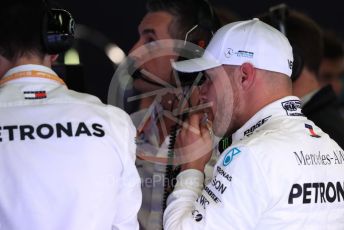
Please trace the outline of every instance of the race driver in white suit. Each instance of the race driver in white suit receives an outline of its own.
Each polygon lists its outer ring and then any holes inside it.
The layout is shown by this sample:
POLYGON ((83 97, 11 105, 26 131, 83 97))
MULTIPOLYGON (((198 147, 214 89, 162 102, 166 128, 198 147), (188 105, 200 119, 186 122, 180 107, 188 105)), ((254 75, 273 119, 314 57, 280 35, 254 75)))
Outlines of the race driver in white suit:
POLYGON ((207 79, 201 90, 201 101, 213 103, 209 117, 213 125, 210 130, 201 123, 202 115, 196 114, 189 119, 189 123, 194 129, 187 127, 180 132, 178 140, 179 154, 186 162, 182 167, 182 172, 178 175, 176 187, 169 197, 167 208, 164 214, 164 229, 241 229, 245 230, 254 229, 264 230, 269 229, 304 229, 321 230, 325 229, 338 230, 344 229, 344 152, 330 137, 302 114, 300 99, 291 95, 291 77, 293 62, 292 48, 285 36, 275 29, 257 19, 230 23, 218 30, 201 58, 178 62, 174 66, 176 70, 186 72, 204 71, 207 79), (232 145, 222 153, 214 169, 213 179, 209 184, 203 185, 203 167, 210 158, 211 140, 212 133, 218 136, 232 134, 232 145))

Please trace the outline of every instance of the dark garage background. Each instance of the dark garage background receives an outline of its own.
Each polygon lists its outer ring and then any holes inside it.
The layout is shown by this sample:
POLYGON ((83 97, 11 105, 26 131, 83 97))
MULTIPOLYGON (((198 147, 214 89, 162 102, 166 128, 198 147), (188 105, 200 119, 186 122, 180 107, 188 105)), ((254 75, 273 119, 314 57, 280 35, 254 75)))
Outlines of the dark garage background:
MULTIPOLYGON (((145 13, 145 0, 131 0, 123 1, 107 0, 87 1, 65 0, 55 0, 72 13, 77 23, 84 25, 98 33, 106 40, 118 45, 126 54, 138 38, 137 26, 145 13)), ((277 1, 257 0, 246 1, 220 0, 209 0, 214 5, 220 5, 229 9, 238 15, 241 19, 248 19, 256 15, 267 11, 269 7, 283 2, 292 8, 302 11, 315 20, 322 27, 336 31, 343 39, 344 35, 344 9, 341 5, 339 0, 316 1, 300 0, 277 1)), ((82 77, 79 71, 73 76, 67 73, 67 78, 73 78, 77 85, 74 83, 73 87, 101 98, 103 102, 107 102, 107 95, 109 84, 116 68, 116 67, 107 57, 103 49, 94 44, 85 40, 78 40, 76 46, 79 53, 82 66, 82 77)))

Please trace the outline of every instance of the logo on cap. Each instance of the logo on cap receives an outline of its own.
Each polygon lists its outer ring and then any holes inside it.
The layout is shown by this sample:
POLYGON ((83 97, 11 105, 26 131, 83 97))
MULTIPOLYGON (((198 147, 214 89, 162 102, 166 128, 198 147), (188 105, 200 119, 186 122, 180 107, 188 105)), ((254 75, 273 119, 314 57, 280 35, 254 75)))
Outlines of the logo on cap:
POLYGON ((226 53, 225 51, 225 57, 229 58, 233 55, 234 51, 232 48, 228 48, 227 51, 226 53))
POLYGON ((292 71, 293 65, 293 61, 292 61, 288 59, 289 70, 290 68, 292 71))
POLYGON ((253 52, 239 50, 236 54, 237 54, 237 57, 252 58, 253 58, 254 54, 253 52))

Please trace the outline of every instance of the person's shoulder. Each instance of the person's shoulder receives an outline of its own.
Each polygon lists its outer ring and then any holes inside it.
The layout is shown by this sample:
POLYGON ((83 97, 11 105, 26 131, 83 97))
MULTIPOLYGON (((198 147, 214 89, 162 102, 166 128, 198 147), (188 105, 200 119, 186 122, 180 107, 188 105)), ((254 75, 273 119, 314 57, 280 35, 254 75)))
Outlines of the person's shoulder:
POLYGON ((114 106, 103 103, 97 96, 89 94, 90 93, 84 93, 72 90, 68 90, 67 92, 68 92, 65 96, 70 99, 69 102, 71 102, 83 104, 89 104, 87 105, 103 108, 110 109, 115 108, 113 109, 122 110, 114 106))
POLYGON ((287 124, 281 120, 275 120, 270 122, 268 126, 266 126, 259 130, 253 133, 249 136, 244 138, 238 142, 238 146, 250 149, 255 149, 255 152, 260 149, 267 149, 286 144, 287 140, 292 136, 298 133, 299 128, 297 127, 299 122, 291 120, 289 124, 287 124))
POLYGON ((108 119, 114 119, 119 121, 123 121, 132 123, 129 115, 122 109, 113 105, 103 103, 99 98, 93 95, 87 93, 83 93, 71 90, 68 90, 68 97, 70 98, 70 102, 86 106, 89 110, 92 110, 98 114, 102 115, 103 116, 108 116, 108 119))
POLYGON ((266 175, 271 177, 270 172, 285 172, 295 167, 295 158, 303 154, 310 156, 322 156, 334 152, 343 152, 343 150, 325 133, 311 121, 306 119, 292 119, 285 121, 283 125, 280 120, 276 120, 276 126, 279 122, 281 128, 275 128, 270 123, 270 127, 254 133, 250 136, 242 139, 235 142, 222 153, 217 164, 217 170, 224 170, 238 173, 242 172, 241 168, 253 167, 258 169, 266 175))
POLYGON ((336 143, 332 140, 330 136, 320 128, 312 121, 306 118, 302 119, 290 119, 286 120, 282 119, 281 120, 277 119, 270 123, 269 128, 263 129, 240 141, 237 144, 240 148, 250 152, 250 154, 258 159, 269 159, 267 158, 275 159, 276 157, 281 159, 285 156, 297 150, 301 150, 315 152, 318 150, 328 150, 337 149, 336 143))
POLYGON ((70 99, 69 102, 72 102, 84 104, 93 104, 96 106, 102 106, 104 105, 99 98, 93 95, 76 91, 69 89, 68 89, 66 94, 63 96, 70 99))
POLYGON ((302 135, 300 129, 301 123, 297 121, 291 120, 289 124, 284 123, 278 119, 270 123, 270 125, 259 130, 255 132, 249 136, 235 142, 228 148, 222 153, 226 155, 227 160, 237 157, 241 158, 245 158, 246 160, 251 159, 258 162, 262 160, 271 158, 272 159, 278 157, 284 153, 291 146, 297 146, 301 144, 294 138, 298 138, 298 135, 302 135))

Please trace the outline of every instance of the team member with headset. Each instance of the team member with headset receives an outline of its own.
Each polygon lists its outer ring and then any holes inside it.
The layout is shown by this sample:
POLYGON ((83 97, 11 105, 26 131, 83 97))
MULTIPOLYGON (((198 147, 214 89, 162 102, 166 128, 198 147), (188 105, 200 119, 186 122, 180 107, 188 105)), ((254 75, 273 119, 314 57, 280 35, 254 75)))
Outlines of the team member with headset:
POLYGON ((344 120, 341 116, 340 112, 339 101, 333 89, 330 85, 321 85, 321 78, 319 73, 321 61, 323 57, 323 32, 316 22, 303 13, 290 9, 284 4, 269 8, 271 9, 268 13, 261 17, 261 19, 284 33, 291 43, 293 47, 295 60, 297 64, 292 78, 293 82, 293 94, 301 98, 302 104, 302 110, 305 116, 311 120, 339 144, 344 149, 344 120))
POLYGON ((201 101, 213 103, 212 111, 213 131, 215 135, 231 134, 233 142, 221 155, 215 166, 212 181, 203 187, 204 178, 203 169, 210 156, 204 149, 211 150, 211 135, 206 127, 201 125, 201 114, 195 114, 188 119, 193 129, 186 127, 180 132, 177 140, 178 154, 189 160, 182 166, 182 171, 177 177, 177 183, 174 190, 169 197, 164 217, 164 229, 331 229, 344 229, 344 151, 325 133, 302 114, 300 99, 292 95, 292 84, 290 78, 292 73, 293 57, 292 48, 287 38, 276 29, 257 19, 230 23, 219 29, 210 42, 203 56, 197 59, 176 62, 174 66, 178 71, 190 72, 205 71, 206 79, 200 91, 201 101), (191 143, 197 143, 198 149, 191 143))
MULTIPOLYGON (((139 213, 139 221, 142 229, 162 229, 162 216, 167 196, 173 184, 174 165, 165 166, 167 162, 159 162, 146 157, 154 157, 173 160, 174 139, 176 134, 176 120, 181 118, 177 116, 173 119, 163 115, 167 113, 172 114, 182 99, 171 93, 171 89, 178 91, 177 81, 171 66, 171 61, 201 54, 203 50, 218 27, 218 22, 209 3, 204 0, 149 0, 147 4, 147 11, 138 28, 140 37, 130 52, 129 57, 133 60, 136 70, 133 75, 133 85, 140 99, 137 111, 131 114, 132 118, 138 129, 138 153, 140 157, 136 164, 142 180, 143 198, 143 203, 139 213), (152 96, 147 97, 148 93, 152 96), (145 155, 141 156, 143 151, 145 155)), ((192 84, 195 76, 179 76, 184 91, 192 84)), ((191 99, 186 103, 189 108, 198 103, 191 99)))
POLYGON ((138 229, 137 213, 141 203, 141 193, 139 176, 134 164, 135 158, 135 129, 128 115, 120 109, 102 104, 98 98, 70 90, 50 67, 57 54, 69 48, 73 40, 74 22, 69 12, 64 10, 51 8, 48 2, 37 0, 5 0, 0 7, 0 121, 0 178, 1 182, 0 197, 0 229, 13 230, 41 230, 54 229, 75 230, 86 229, 90 230, 109 229, 138 229))

